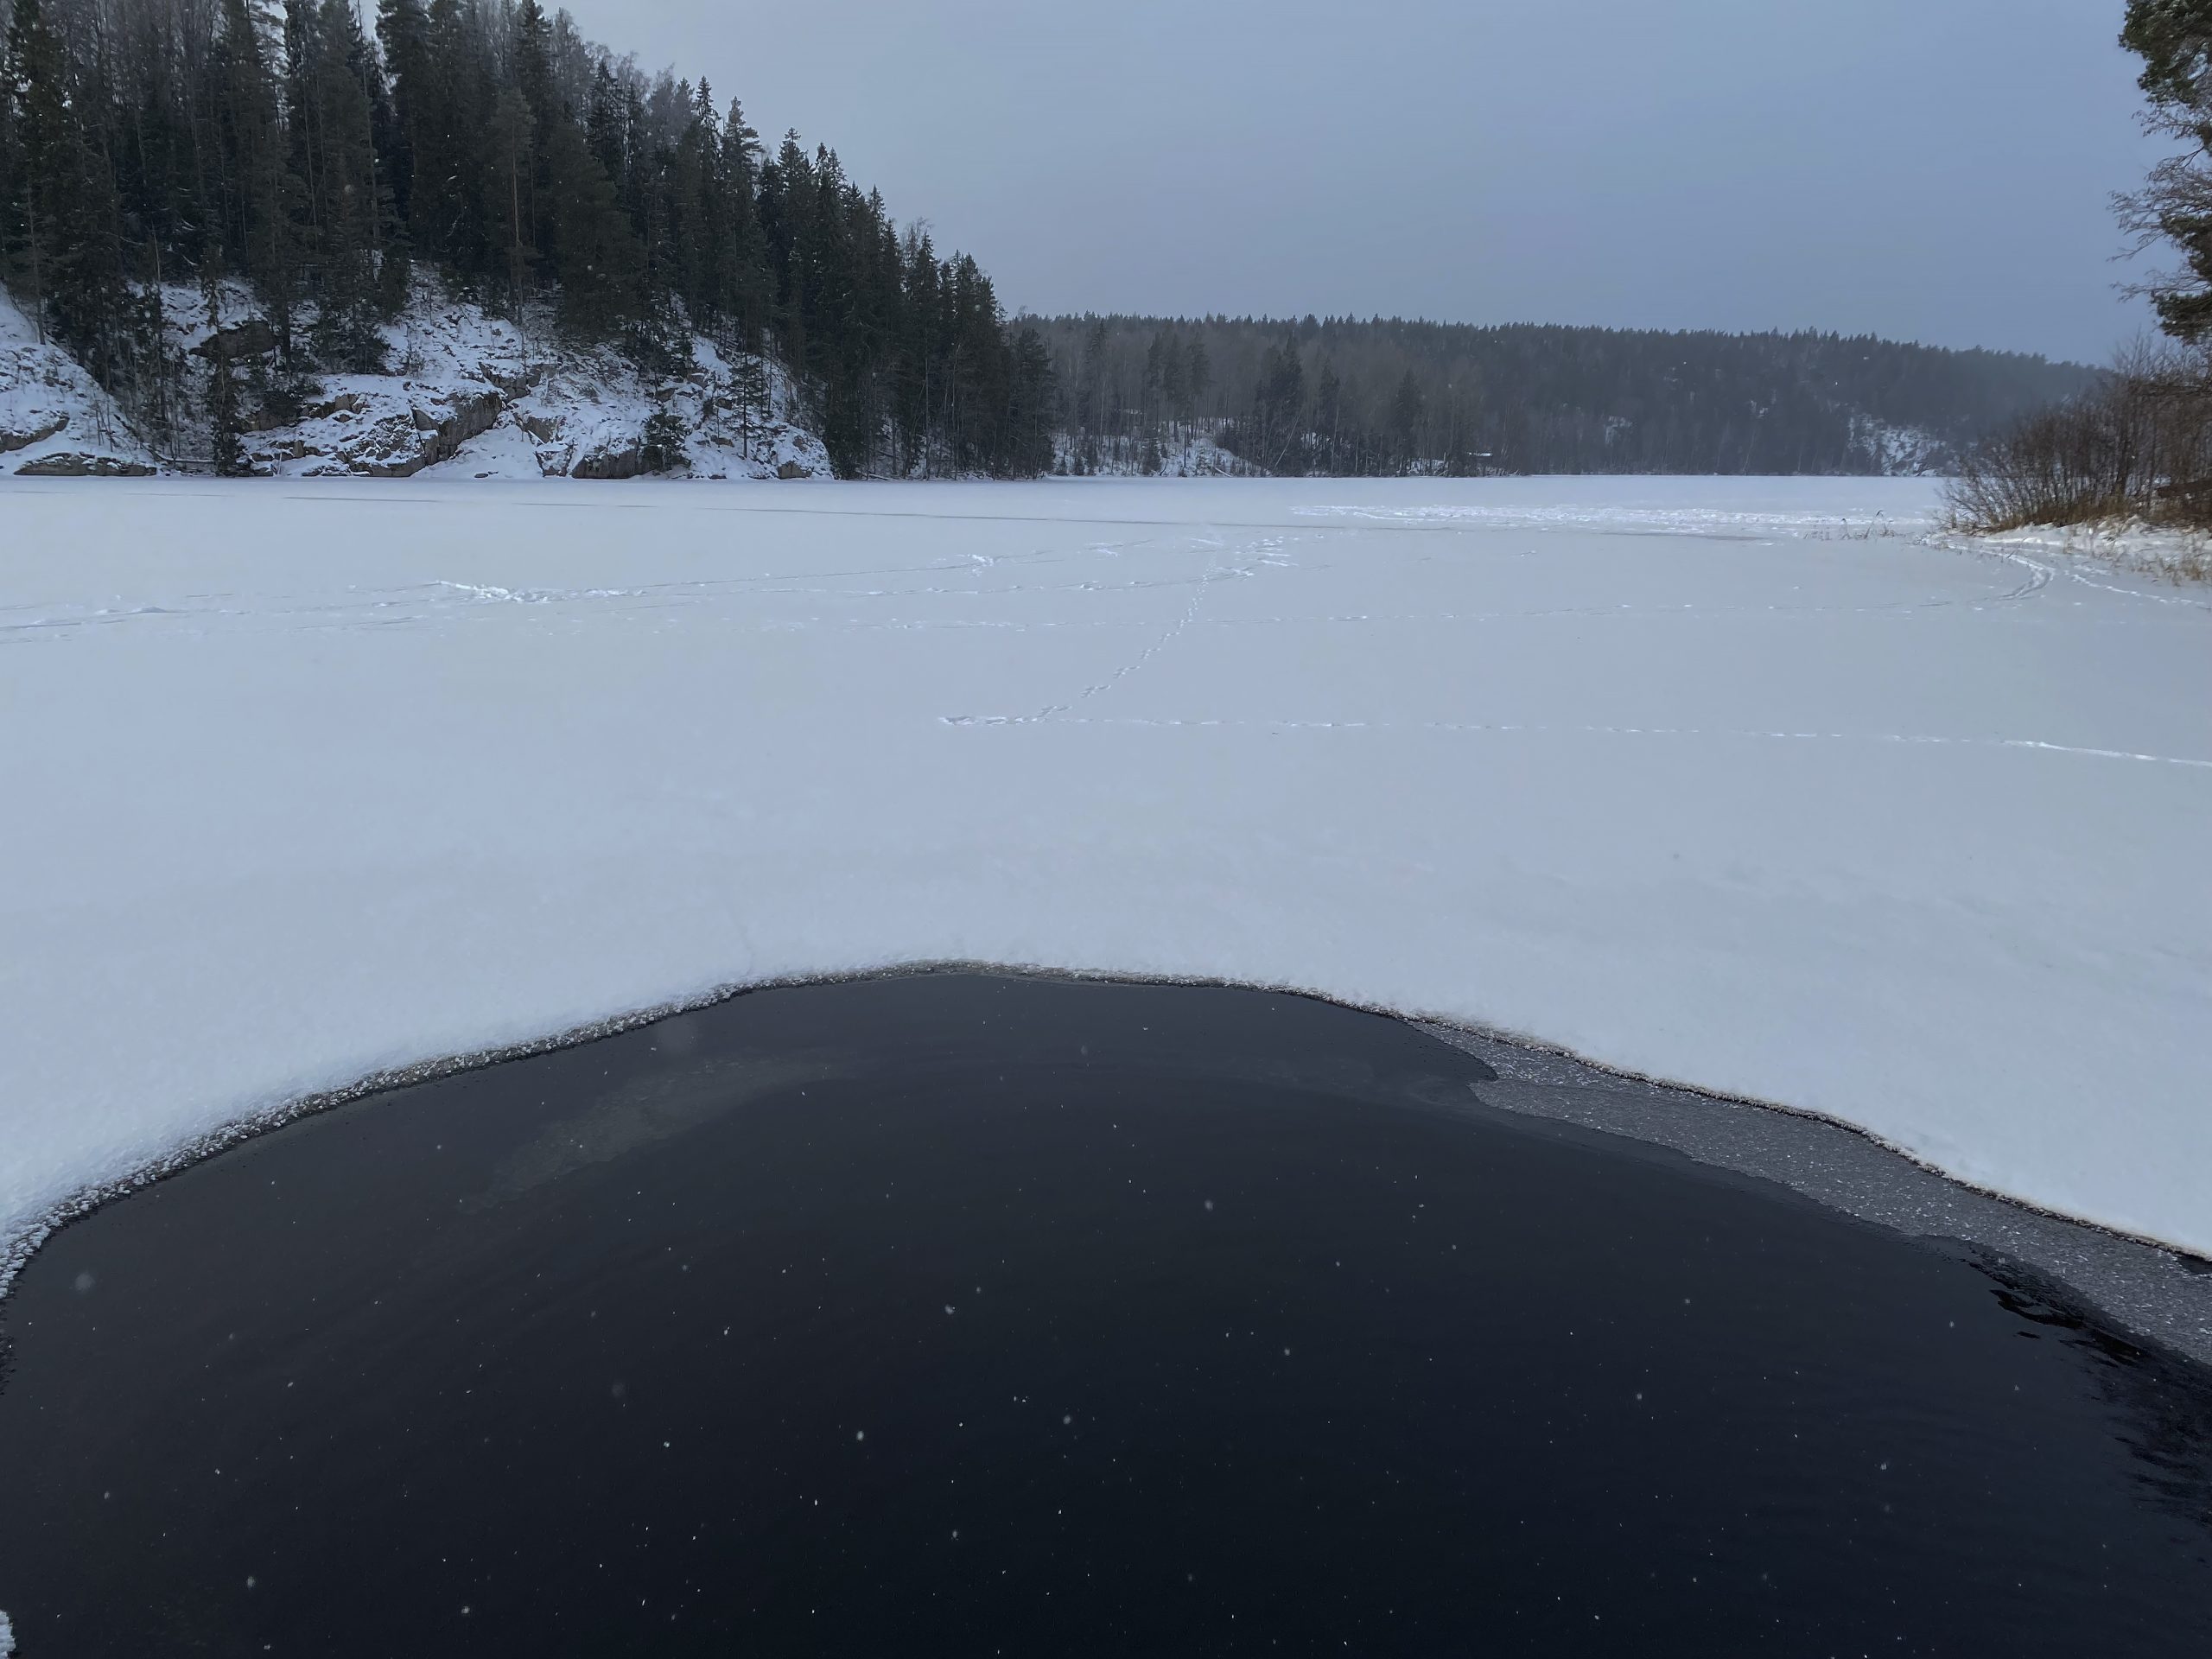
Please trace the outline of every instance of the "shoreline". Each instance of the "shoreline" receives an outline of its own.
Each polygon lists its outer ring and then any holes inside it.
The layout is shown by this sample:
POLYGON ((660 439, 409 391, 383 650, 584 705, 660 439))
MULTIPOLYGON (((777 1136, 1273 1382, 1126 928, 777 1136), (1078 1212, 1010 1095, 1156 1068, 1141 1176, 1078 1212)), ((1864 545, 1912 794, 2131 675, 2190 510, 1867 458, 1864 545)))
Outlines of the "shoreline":
POLYGON ((524 1043, 440 1057, 300 1097, 194 1140, 124 1177, 76 1194, 0 1244, 0 1319, 22 1269, 60 1232, 111 1205, 286 1126, 391 1091, 587 1046, 764 992, 938 976, 1260 992, 1390 1019, 1481 1062, 1497 1076, 1475 1095, 1478 1108, 1554 1122, 1676 1153, 1705 1166, 1783 1186, 1828 1210, 1914 1241, 1951 1239, 2016 1263, 2067 1288, 2130 1338, 2212 1370, 2212 1261, 2168 1243, 2050 1210, 1952 1175, 1845 1119, 1611 1068, 1543 1040, 1327 995, 1302 987, 940 959, 856 972, 788 976, 721 987, 695 998, 615 1015, 524 1043))

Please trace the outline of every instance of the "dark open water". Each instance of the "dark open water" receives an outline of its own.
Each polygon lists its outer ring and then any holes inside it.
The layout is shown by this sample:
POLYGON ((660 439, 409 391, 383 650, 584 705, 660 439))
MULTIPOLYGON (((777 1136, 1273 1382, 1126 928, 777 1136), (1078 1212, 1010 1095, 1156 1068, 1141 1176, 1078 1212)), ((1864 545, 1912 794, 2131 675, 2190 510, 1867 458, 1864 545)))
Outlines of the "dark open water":
POLYGON ((13 1352, 0 1398, 0 1595, 28 1659, 174 1654, 517 1655, 1375 1653, 1527 1655, 2212 1654, 2212 1396, 2199 1373, 2101 1336, 1996 1264, 1910 1243, 1667 1154, 1489 1111, 1481 1065, 1393 1021, 1261 994, 936 976, 760 994, 628 1037, 398 1092, 279 1131, 107 1208, 53 1241, 0 1315, 13 1352))

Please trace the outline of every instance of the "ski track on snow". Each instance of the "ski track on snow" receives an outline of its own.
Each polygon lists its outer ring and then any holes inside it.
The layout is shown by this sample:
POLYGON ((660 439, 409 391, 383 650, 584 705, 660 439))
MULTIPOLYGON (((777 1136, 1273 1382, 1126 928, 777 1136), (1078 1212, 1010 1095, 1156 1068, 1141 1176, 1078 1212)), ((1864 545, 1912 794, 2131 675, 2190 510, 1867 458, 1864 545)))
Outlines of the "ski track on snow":
POLYGON ((1041 724, 1164 729, 1214 729, 1394 734, 1416 732, 1506 735, 1567 736, 1819 742, 2014 750, 2212 771, 2212 760, 2054 743, 2034 739, 1958 737, 1933 734, 1766 730, 1750 728, 1702 728, 1435 721, 1416 722, 1282 719, 1083 716, 1056 710, 1033 716, 941 716, 941 723, 957 728, 1041 724))
MULTIPOLYGON (((1907 733, 1862 733, 1456 721, 1395 721, 1090 715, 1072 712, 1079 705, 1114 690, 1200 621, 1198 612, 1212 582, 1255 575, 1255 564, 1204 573, 1186 608, 1138 657, 1079 691, 1072 699, 1024 715, 940 715, 940 723, 955 728, 1053 725, 1138 728, 1451 734, 1830 743, 2012 751, 2212 771, 2212 760, 2012 737, 1978 737, 1907 733)), ((1476 613, 1335 614, 1318 617, 1211 618, 1211 626, 1236 626, 1440 622, 1484 624, 1563 618, 1855 614, 1907 616, 1921 611, 2024 603, 2050 591, 2057 573, 2055 567, 2010 549, 1974 547, 1961 550, 2019 566, 2027 575, 2015 588, 1983 599, 1932 599, 1905 605, 1854 607, 1571 607, 1476 613)), ((1267 563, 1283 548, 1282 538, 1269 538, 1246 549, 1267 563)))

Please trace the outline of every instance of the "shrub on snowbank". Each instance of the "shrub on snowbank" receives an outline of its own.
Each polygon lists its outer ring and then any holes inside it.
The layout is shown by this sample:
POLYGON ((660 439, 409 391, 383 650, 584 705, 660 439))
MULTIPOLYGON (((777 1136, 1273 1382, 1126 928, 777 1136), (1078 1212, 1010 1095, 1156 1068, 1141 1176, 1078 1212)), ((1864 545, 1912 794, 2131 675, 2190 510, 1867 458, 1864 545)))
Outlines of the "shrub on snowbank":
POLYGON ((1948 493, 1955 525, 1961 530, 1986 533, 2035 527, 2135 523, 2166 528, 2212 529, 2212 360, 2195 353, 2145 346, 2133 352, 2092 392, 2030 417, 1967 455, 1948 493))

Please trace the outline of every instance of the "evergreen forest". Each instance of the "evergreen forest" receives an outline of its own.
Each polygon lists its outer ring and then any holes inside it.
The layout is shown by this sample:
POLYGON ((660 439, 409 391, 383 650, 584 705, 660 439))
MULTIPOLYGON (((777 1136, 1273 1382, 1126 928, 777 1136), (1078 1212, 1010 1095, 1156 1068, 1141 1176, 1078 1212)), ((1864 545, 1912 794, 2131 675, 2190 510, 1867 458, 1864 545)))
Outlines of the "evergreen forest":
POLYGON ((2018 354, 1956 351, 1821 334, 1656 333, 1546 326, 1473 327, 1389 320, 1077 316, 1041 322, 1065 404, 1066 465, 1076 470, 1154 470, 1200 433, 1249 469, 1271 474, 1859 474, 1940 468, 2026 413, 2080 393, 2097 379, 2092 370, 2018 354))
POLYGON ((301 402, 316 374, 389 372, 385 329, 430 277, 530 332, 622 351, 645 374, 676 375, 691 360, 693 336, 783 365, 837 470, 849 477, 1161 471, 1179 451, 1237 471, 1340 474, 1598 473, 1846 474, 1941 468, 2025 415, 2088 390, 2091 372, 2033 358, 1814 334, 1722 335, 1330 319, 1009 318, 975 258, 945 254, 846 174, 836 151, 788 134, 771 147, 705 82, 643 72, 534 0, 0 0, 0 280, 35 325, 81 362, 137 427, 179 454, 188 429, 219 471, 237 461, 232 372, 192 372, 164 315, 243 283, 259 309, 253 348, 272 365, 257 394, 263 419, 301 402))
MULTIPOLYGON (((183 369, 163 347, 163 312, 179 287, 245 279, 267 313, 280 381, 385 369, 381 323, 405 307, 418 268, 500 312, 575 340, 615 343, 649 372, 687 361, 693 331, 728 349, 769 353, 791 371, 837 469, 850 475, 933 471, 1033 475, 1049 465, 1055 409, 1042 339, 1007 321, 989 279, 969 256, 941 256, 925 230, 896 224, 880 196, 849 179, 835 151, 787 135, 772 149, 706 83, 642 73, 532 0, 375 0, 374 16, 335 0, 0 0, 0 279, 37 325, 74 354, 143 428, 226 416, 177 408, 183 369)), ((209 403, 224 401, 228 374, 214 376, 209 403)))

